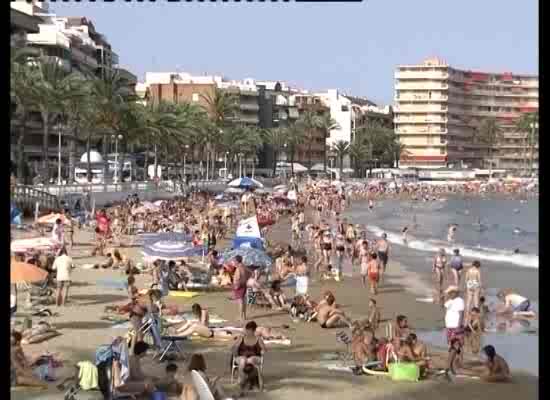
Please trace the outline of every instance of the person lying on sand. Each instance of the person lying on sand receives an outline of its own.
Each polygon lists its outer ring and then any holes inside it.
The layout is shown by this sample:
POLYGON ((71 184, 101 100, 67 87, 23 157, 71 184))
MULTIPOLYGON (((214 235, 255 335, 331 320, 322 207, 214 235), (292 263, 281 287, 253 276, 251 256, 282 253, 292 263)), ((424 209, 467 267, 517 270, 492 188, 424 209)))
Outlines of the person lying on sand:
POLYGON ((343 323, 351 328, 351 322, 342 310, 337 308, 335 301, 335 297, 331 295, 326 300, 326 304, 321 305, 318 309, 317 319, 321 327, 325 329, 337 327, 343 323))
POLYGON ((503 289, 497 294, 497 298, 502 302, 504 306, 497 311, 497 314, 502 315, 522 316, 533 317, 536 315, 531 308, 531 304, 529 299, 520 295, 516 293, 511 289, 503 289))

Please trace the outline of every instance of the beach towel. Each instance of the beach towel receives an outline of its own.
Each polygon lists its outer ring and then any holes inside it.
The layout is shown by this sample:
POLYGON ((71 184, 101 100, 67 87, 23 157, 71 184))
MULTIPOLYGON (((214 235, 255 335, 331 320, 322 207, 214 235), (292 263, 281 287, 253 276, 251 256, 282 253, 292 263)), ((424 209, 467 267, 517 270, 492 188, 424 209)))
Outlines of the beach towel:
MULTIPOLYGON (((172 324, 179 323, 185 321, 199 321, 192 313, 185 313, 181 315, 171 316, 167 316, 163 318, 167 323, 172 324)), ((210 314, 209 321, 209 325, 220 325, 228 321, 215 314, 210 314)))
POLYGON ((78 377, 79 381, 79 386, 85 391, 98 388, 98 372, 97 368, 94 364, 89 361, 82 361, 76 364, 79 368, 79 373, 78 377))
POLYGON ((130 322, 129 321, 126 321, 122 322, 115 322, 111 327, 111 329, 122 329, 126 330, 131 328, 132 326, 130 322))
POLYGON ((178 297, 190 299, 196 297, 200 295, 202 293, 197 292, 181 291, 169 291, 169 294, 167 294, 171 297, 178 297))

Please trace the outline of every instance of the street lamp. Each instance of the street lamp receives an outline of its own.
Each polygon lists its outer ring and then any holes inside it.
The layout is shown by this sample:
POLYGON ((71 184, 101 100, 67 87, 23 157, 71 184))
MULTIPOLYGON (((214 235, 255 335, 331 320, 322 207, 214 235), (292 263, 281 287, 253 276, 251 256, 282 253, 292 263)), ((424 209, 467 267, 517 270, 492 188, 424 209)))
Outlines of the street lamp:
POLYGON ((186 181, 186 157, 188 149, 189 149, 189 145, 187 144, 183 147, 185 148, 183 162, 183 177, 186 181))
POLYGON ((242 161, 243 153, 238 153, 239 161, 239 177, 242 178, 242 161))
POLYGON ((227 157, 229 153, 227 150, 224 155, 224 179, 226 179, 228 175, 227 166, 227 157))
POLYGON ((59 121, 56 126, 56 128, 58 132, 58 185, 61 185, 61 141, 62 129, 62 125, 59 121))
POLYGON ((114 183, 118 183, 118 141, 123 139, 123 135, 119 134, 120 135, 113 135, 112 134, 111 139, 115 141, 115 164, 114 179, 114 183))

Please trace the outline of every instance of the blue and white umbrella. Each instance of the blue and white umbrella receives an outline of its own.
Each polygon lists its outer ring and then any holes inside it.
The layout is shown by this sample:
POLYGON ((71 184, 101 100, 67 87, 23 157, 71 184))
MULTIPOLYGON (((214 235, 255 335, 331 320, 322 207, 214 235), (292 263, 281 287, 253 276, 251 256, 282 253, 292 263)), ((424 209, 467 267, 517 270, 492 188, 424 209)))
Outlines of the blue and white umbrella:
POLYGON ((150 258, 166 260, 176 260, 189 257, 198 257, 206 255, 209 251, 203 246, 191 246, 189 243, 174 241, 165 240, 167 241, 160 241, 153 243, 146 244, 143 249, 142 252, 145 257, 150 258))
POLYGON ((247 177, 241 177, 243 178, 238 178, 232 181, 228 184, 228 186, 233 187, 246 189, 255 188, 263 188, 264 186, 262 183, 254 179, 247 177))
POLYGON ((187 234, 175 232, 165 232, 161 233, 145 233, 137 235, 137 242, 143 244, 143 245, 152 244, 163 241, 180 242, 186 243, 192 241, 192 236, 187 234))
POLYGON ((262 269, 269 268, 273 265, 273 260, 262 250, 250 247, 240 247, 236 249, 224 252, 221 256, 222 262, 226 262, 230 261, 239 255, 243 258, 243 264, 249 267, 261 268, 262 269))

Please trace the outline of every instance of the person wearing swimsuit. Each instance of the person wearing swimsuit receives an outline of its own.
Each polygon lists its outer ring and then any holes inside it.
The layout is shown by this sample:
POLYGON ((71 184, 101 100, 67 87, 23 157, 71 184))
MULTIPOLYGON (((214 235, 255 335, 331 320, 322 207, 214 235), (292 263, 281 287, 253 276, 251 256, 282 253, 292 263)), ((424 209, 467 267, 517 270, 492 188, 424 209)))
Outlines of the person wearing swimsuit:
POLYGON ((362 241, 362 246, 359 251, 359 255, 362 281, 363 287, 366 287, 367 285, 368 266, 370 259, 370 255, 368 247, 368 243, 366 241, 362 241))
POLYGON ((435 258, 433 263, 432 270, 434 282, 434 303, 443 304, 444 300, 443 288, 444 276, 447 260, 446 256, 445 249, 441 248, 435 258))
POLYGON ((326 230, 324 233, 321 240, 322 252, 324 259, 327 264, 330 264, 330 260, 332 251, 332 244, 333 240, 330 231, 326 230))
POLYGON ((481 278, 480 269, 481 263, 477 260, 472 262, 472 267, 468 269, 465 275, 466 292, 465 305, 465 313, 467 319, 470 311, 473 307, 479 308, 479 301, 481 293, 481 278))
POLYGON ((376 295, 378 290, 379 277, 380 277, 379 271, 380 267, 379 262, 377 258, 377 253, 370 253, 370 260, 367 266, 369 283, 372 295, 376 295))
POLYGON ((235 342, 232 351, 233 356, 236 360, 238 364, 239 383, 245 382, 246 378, 244 370, 245 370, 246 365, 251 365, 257 369, 258 373, 260 390, 263 390, 263 378, 260 370, 261 360, 266 351, 265 345, 262 339, 256 336, 257 325, 254 321, 250 321, 245 326, 245 332, 243 336, 235 342))
POLYGON ((336 238, 335 245, 337 260, 336 278, 339 279, 342 273, 343 264, 345 253, 345 249, 346 243, 343 235, 342 234, 338 234, 336 238))

